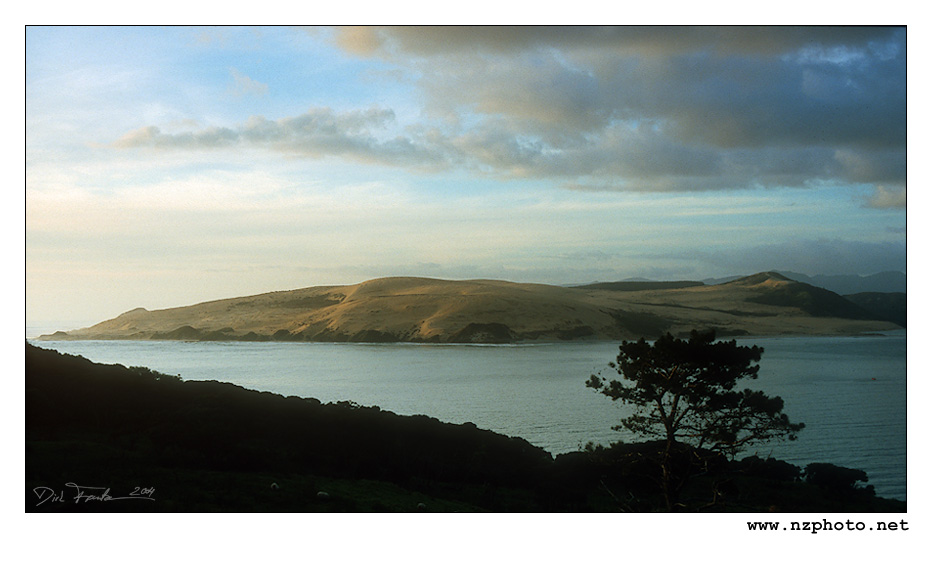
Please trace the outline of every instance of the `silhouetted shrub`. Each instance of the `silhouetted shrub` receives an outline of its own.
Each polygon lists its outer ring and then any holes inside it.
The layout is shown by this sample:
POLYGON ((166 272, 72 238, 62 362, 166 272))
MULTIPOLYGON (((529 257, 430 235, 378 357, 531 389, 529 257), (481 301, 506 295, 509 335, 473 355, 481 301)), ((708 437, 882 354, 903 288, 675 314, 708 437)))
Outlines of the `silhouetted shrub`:
POLYGON ((848 494, 858 491, 874 494, 874 486, 859 487, 858 482, 868 482, 868 477, 865 471, 861 470, 843 467, 828 463, 810 463, 805 467, 804 474, 806 481, 835 494, 848 494))
POLYGON ((799 481, 801 474, 801 469, 797 466, 784 461, 768 458, 765 460, 757 456, 749 456, 739 461, 736 465, 736 469, 745 474, 776 481, 790 482, 799 481))

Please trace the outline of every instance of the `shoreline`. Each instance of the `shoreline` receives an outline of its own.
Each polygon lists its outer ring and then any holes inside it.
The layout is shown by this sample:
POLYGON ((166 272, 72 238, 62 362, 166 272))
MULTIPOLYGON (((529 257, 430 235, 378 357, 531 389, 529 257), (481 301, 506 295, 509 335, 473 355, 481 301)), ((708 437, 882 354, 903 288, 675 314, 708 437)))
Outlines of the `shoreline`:
MULTIPOLYGON (((39 335, 26 336, 26 342, 80 342, 84 341, 113 342, 173 342, 196 343, 243 343, 248 344, 265 343, 314 344, 342 344, 436 346, 481 346, 485 347, 551 345, 555 344, 620 343, 626 340, 635 340, 640 338, 618 339, 604 338, 552 339, 526 339, 507 342, 456 342, 434 341, 387 341, 307 340, 277 340, 270 337, 259 339, 209 339, 108 337, 71 337, 51 338, 55 334, 44 333, 39 335)), ((718 340, 780 339, 787 338, 860 338, 899 336, 906 336, 907 328, 901 327, 895 329, 866 331, 849 333, 826 333, 822 332, 798 333, 723 335, 715 335, 718 340)), ((645 337, 649 342, 655 338, 645 337)))

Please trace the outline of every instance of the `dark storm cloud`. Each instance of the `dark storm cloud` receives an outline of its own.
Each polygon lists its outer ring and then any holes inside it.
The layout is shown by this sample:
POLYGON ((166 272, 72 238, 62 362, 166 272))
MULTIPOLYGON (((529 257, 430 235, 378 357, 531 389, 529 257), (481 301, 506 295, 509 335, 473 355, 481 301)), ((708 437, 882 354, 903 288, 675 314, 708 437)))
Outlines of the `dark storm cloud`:
POLYGON ((470 125, 470 116, 485 120, 454 139, 464 161, 473 161, 506 175, 563 177, 580 186, 610 186, 633 190, 686 190, 754 186, 798 186, 817 181, 898 184, 905 182, 906 97, 905 92, 905 29, 860 27, 378 27, 337 31, 337 42, 348 51, 372 55, 419 70, 429 112, 470 125))
POLYGON ((723 53, 781 54, 803 47, 814 48, 857 47, 888 42, 890 31, 881 27, 782 27, 624 26, 552 26, 530 27, 495 26, 456 26, 434 27, 386 26, 381 27, 337 27, 337 41, 344 49, 359 53, 372 53, 380 51, 400 51, 420 55, 433 55, 465 52, 512 53, 542 46, 564 49, 593 49, 652 55, 667 55, 702 50, 723 53))
POLYGON ((513 144, 536 145, 540 156, 533 156, 525 149, 496 153, 502 173, 519 168, 524 175, 574 175, 602 182, 610 176, 630 189, 694 189, 701 186, 799 185, 816 180, 902 183, 905 179, 905 30, 875 27, 446 27, 442 28, 390 27, 338 32, 338 40, 346 49, 379 55, 388 60, 418 68, 431 112, 450 117, 469 113, 493 119, 494 124, 473 128, 468 142, 480 148, 471 154, 482 161, 489 152, 486 145, 507 131, 515 136, 513 144), (628 134, 629 141, 619 141, 618 126, 653 130, 628 134))

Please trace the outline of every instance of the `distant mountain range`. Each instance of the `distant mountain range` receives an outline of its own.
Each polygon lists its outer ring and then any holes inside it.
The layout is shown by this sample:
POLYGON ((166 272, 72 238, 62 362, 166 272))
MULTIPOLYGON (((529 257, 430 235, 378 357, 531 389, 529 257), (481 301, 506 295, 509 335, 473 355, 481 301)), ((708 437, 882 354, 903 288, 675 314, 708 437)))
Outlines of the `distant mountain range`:
POLYGON ((682 336, 691 330, 714 328, 721 336, 826 335, 852 334, 893 329, 899 326, 877 311, 883 301, 869 301, 874 310, 825 289, 789 278, 777 272, 767 272, 714 285, 691 282, 619 282, 568 287, 489 280, 456 281, 402 277, 377 279, 350 286, 324 286, 215 301, 165 310, 136 309, 91 327, 46 335, 40 339, 119 339, 335 341, 459 343, 506 343, 520 341, 653 338, 668 331, 682 336))

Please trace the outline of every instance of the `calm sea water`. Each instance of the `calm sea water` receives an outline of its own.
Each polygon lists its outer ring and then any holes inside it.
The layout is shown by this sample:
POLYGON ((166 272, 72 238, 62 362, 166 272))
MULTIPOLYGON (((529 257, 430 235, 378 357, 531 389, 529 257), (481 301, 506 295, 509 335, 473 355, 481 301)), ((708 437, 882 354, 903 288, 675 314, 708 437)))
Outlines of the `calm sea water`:
MULTIPOLYGON (((324 402, 349 400, 405 415, 424 414, 452 423, 474 422, 479 427, 522 438, 555 454, 577 450, 590 441, 605 444, 634 437, 611 429, 625 413, 623 407, 585 387, 584 382, 617 356, 618 343, 590 342, 507 345, 420 345, 410 344, 105 341, 33 342, 39 346, 82 356, 97 362, 146 367, 189 380, 224 380, 252 389, 319 399, 324 402)), ((759 378, 745 385, 784 398, 786 412, 793 421, 807 423, 798 440, 754 448, 761 457, 773 456, 801 466, 819 461, 865 470, 880 496, 906 499, 906 334, 902 331, 877 337, 845 337, 746 339, 742 344, 757 344, 765 349, 759 378)))

